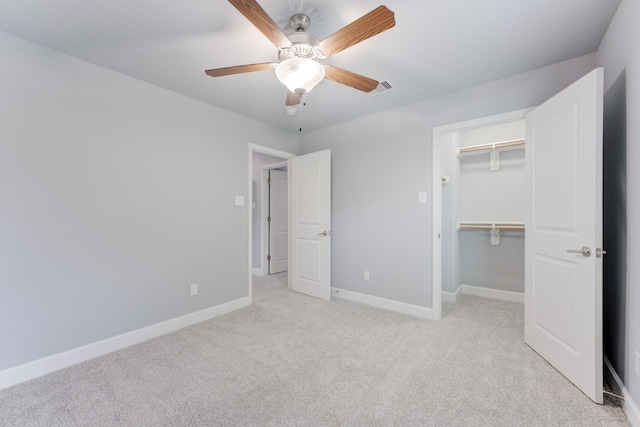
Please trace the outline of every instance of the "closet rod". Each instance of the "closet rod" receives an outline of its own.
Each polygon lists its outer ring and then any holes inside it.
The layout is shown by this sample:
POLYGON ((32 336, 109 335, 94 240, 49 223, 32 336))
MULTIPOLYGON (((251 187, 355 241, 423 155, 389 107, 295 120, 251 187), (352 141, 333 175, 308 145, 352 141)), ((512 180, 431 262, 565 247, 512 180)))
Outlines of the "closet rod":
POLYGON ((484 144, 473 146, 458 148, 458 152, 459 154, 463 153, 480 151, 493 149, 494 148, 498 149, 501 148, 511 147, 523 145, 525 144, 525 140, 508 140, 510 141, 505 141, 493 143, 484 144))
POLYGON ((526 226, 522 225, 506 225, 494 224, 496 225, 489 224, 485 225, 475 224, 460 224, 459 227, 461 229, 495 229, 518 230, 524 230, 526 226))

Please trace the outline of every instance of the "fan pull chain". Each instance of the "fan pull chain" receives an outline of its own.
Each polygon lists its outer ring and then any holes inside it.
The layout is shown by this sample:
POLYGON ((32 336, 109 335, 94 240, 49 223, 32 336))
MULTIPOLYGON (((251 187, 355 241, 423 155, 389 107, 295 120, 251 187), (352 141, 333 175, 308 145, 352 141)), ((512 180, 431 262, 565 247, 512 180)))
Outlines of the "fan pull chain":
POLYGON ((303 106, 306 106, 306 94, 302 94, 300 98, 301 98, 301 100, 299 112, 299 132, 302 132, 302 114, 303 106))

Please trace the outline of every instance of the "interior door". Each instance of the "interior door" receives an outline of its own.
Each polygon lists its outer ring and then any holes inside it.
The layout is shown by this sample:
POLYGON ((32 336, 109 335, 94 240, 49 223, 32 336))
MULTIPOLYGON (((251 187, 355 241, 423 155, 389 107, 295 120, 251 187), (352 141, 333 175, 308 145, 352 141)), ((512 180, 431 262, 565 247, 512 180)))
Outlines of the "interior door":
POLYGON ((528 114, 526 120, 527 203, 525 253, 525 342, 598 404, 603 402, 602 297, 602 133, 603 69, 596 69, 528 114))
POLYGON ((290 216, 291 220, 290 235, 290 257, 289 274, 290 288, 295 291, 326 300, 330 300, 331 292, 331 182, 331 150, 322 151, 291 158, 289 162, 290 183, 290 216))
POLYGON ((288 175, 286 171, 273 170, 269 170, 269 222, 269 274, 274 274, 287 271, 288 263, 288 175))

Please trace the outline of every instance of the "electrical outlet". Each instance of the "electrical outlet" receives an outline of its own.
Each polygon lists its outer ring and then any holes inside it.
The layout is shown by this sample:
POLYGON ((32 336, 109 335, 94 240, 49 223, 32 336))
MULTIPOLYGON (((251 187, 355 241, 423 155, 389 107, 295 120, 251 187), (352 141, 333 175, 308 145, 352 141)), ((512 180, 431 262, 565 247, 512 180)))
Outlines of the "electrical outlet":
POLYGON ((190 295, 193 296, 197 295, 198 291, 197 287, 199 286, 196 284, 192 284, 190 288, 190 295))
POLYGON ((637 350, 635 353, 635 372, 637 377, 640 378, 640 354, 637 350))
POLYGON ((363 278, 366 281, 370 280, 369 279, 369 271, 364 271, 363 278))

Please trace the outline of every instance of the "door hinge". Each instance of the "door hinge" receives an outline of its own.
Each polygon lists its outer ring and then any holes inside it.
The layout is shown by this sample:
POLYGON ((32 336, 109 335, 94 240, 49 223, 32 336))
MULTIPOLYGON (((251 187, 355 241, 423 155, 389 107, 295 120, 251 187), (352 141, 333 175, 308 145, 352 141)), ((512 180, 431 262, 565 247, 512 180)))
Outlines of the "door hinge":
POLYGON ((271 255, 268 255, 267 258, 268 261, 271 261, 271 255))
POLYGON ((268 221, 270 224, 271 220, 271 218, 270 215, 267 219, 267 223, 268 221))
POLYGON ((270 186, 271 184, 271 178, 268 178, 267 182, 270 186))

